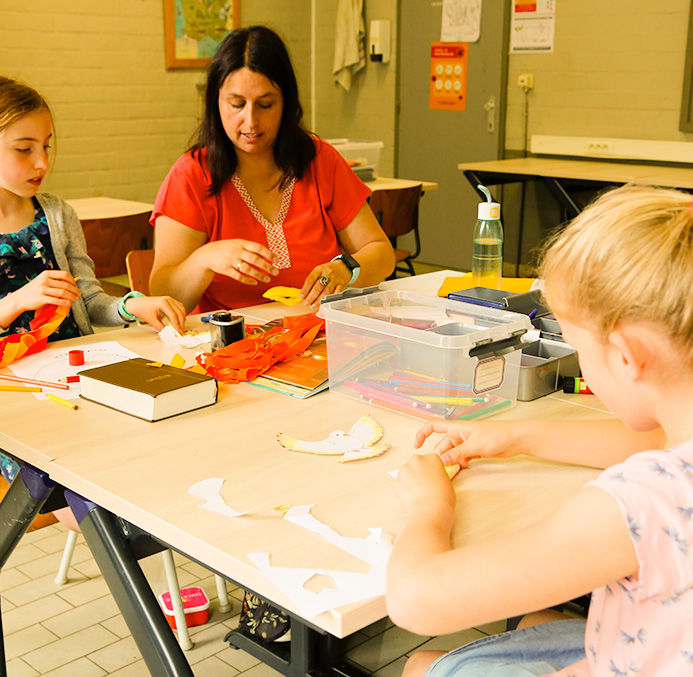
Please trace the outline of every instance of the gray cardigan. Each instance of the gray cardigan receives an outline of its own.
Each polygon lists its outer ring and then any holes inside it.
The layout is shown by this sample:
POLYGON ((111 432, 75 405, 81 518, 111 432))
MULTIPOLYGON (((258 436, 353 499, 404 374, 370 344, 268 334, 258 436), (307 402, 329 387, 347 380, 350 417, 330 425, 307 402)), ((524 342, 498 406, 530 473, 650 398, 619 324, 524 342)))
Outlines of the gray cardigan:
POLYGON ((82 335, 93 334, 92 323, 101 326, 115 326, 127 323, 120 315, 117 308, 119 299, 105 293, 95 276, 94 264, 87 254, 86 243, 81 225, 74 209, 58 197, 48 194, 40 194, 36 196, 46 214, 53 251, 59 268, 70 273, 74 278, 81 277, 77 283, 82 295, 71 306, 72 313, 82 335))

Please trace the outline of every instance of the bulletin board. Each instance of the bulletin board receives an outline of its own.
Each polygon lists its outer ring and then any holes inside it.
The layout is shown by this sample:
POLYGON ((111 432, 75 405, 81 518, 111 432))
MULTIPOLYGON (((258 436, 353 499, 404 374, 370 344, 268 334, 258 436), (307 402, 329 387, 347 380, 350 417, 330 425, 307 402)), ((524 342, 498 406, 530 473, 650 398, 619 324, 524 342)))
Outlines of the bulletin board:
POLYGON ((208 0, 204 2, 197 0, 164 0, 164 30, 166 69, 187 68, 204 68, 208 66, 223 38, 231 31, 240 26, 240 0, 208 0))
POLYGON ((467 81, 468 42, 432 42, 431 47, 431 68, 429 102, 429 109, 464 111, 466 107, 467 81))

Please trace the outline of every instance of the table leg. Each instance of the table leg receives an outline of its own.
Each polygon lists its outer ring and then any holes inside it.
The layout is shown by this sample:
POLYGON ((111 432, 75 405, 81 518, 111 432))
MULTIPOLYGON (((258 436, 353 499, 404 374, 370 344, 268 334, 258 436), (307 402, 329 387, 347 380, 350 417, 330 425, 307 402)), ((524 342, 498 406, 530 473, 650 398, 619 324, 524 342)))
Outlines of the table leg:
POLYGON ((125 523, 106 510, 68 490, 64 494, 77 519, 93 556, 101 571, 151 674, 160 677, 192 677, 193 673, 161 610, 155 597, 128 543, 125 523))
MULTIPOLYGON (((46 473, 26 464, 21 467, 19 472, 8 489, 0 504, 0 569, 2 568, 56 485, 46 473)), ((6 669, 4 643, 1 620, 0 623, 0 677, 6 677, 7 673, 6 669)))

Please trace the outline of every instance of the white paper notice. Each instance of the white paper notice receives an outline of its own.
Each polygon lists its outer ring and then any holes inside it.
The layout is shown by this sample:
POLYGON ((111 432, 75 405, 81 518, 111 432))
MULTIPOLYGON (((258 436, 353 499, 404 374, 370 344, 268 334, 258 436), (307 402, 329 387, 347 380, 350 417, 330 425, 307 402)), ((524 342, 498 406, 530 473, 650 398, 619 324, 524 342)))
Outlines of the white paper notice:
POLYGON ((531 2, 527 0, 513 0, 513 9, 511 23, 511 36, 510 53, 550 53, 554 51, 555 16, 555 8, 556 0, 538 0, 531 2))
POLYGON ((189 331, 182 335, 174 329, 172 325, 167 325, 158 334, 160 339, 166 343, 178 346, 184 348, 194 348, 200 345, 210 342, 210 331, 189 331))
POLYGON ((477 42, 480 36, 482 0, 443 0, 441 35, 441 42, 477 42))

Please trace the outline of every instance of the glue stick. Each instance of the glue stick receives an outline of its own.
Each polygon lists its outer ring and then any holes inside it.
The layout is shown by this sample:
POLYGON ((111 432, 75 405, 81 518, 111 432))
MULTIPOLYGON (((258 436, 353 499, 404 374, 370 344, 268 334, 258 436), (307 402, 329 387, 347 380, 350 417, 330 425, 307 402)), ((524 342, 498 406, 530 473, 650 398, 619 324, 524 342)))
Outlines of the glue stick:
POLYGON ((592 394, 592 392, 587 385, 584 379, 580 377, 565 377, 563 381, 563 393, 571 393, 592 394))

